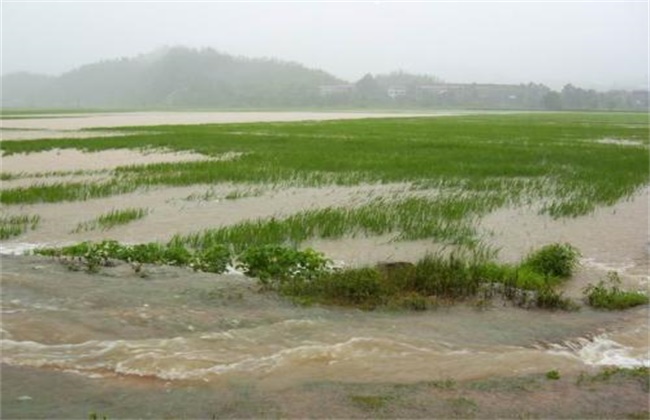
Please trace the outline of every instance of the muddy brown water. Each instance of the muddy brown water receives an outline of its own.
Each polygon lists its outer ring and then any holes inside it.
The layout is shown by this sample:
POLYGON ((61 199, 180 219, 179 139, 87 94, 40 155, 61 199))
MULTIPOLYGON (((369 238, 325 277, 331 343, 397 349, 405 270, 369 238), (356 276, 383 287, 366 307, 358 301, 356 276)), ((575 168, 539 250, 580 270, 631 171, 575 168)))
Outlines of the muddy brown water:
POLYGON ((378 112, 140 112, 118 113, 70 114, 53 116, 43 115, 36 115, 32 118, 8 119, 0 119, 0 131, 3 140, 28 140, 46 138, 68 138, 73 137, 80 138, 119 135, 124 134, 107 131, 101 132, 97 135, 90 132, 79 131, 88 128, 103 128, 135 126, 244 123, 249 122, 281 122, 343 120, 347 119, 446 116, 466 114, 470 112, 448 112, 410 113, 378 112))
MULTIPOLYGON (((322 417, 375 417, 383 413, 358 404, 380 404, 382 400, 350 398, 389 394, 389 401, 401 401, 396 386, 414 386, 409 405, 425 404, 422 411, 409 411, 405 404, 390 413, 398 417, 466 417, 491 411, 476 411, 470 398, 453 390, 435 397, 447 402, 439 412, 432 408, 432 391, 417 384, 441 381, 484 381, 496 378, 523 378, 555 370, 569 376, 611 365, 631 367, 649 365, 648 306, 620 312, 594 311, 584 307, 579 312, 550 312, 514 308, 497 303, 479 308, 467 304, 420 313, 380 311, 368 312, 342 308, 302 307, 271 294, 258 292, 255 281, 237 274, 215 275, 168 267, 146 267, 143 278, 126 263, 94 274, 70 271, 53 259, 10 255, 35 246, 112 238, 127 242, 164 241, 176 233, 187 233, 261 217, 282 216, 304 209, 360 204, 373 197, 414 193, 404 184, 311 188, 223 185, 143 190, 130 194, 81 202, 3 207, 3 214, 39 214, 42 219, 40 227, 17 238, 0 242, 2 257, 2 418, 85 418, 90 411, 113 417, 322 417), (72 232, 76 226, 114 208, 141 207, 152 210, 144 219, 112 230, 72 232), (235 190, 249 195, 235 200, 225 198, 235 190)), ((604 278, 609 269, 619 271, 626 288, 648 291, 648 188, 627 200, 575 219, 554 220, 539 214, 535 206, 501 209, 483 218, 478 228, 486 242, 500 249, 499 259, 516 262, 532 249, 551 242, 570 242, 582 250, 582 267, 563 292, 578 300, 585 286, 604 278)), ((304 243, 347 265, 356 266, 385 261, 413 261, 441 247, 430 241, 396 242, 387 237, 314 240, 304 243)), ((531 394, 568 409, 566 417, 584 417, 591 407, 606 404, 598 416, 613 417, 632 409, 644 411, 638 392, 624 393, 613 388, 583 396, 579 403, 550 398, 546 387, 531 394), (619 391, 621 404, 606 401, 619 391)), ((34 171, 80 169, 73 162, 103 162, 104 166, 85 169, 111 169, 113 160, 82 159, 68 159, 69 166, 45 161, 33 166, 34 171)), ((473 396, 482 404, 514 404, 527 399, 516 393, 506 403, 492 392, 473 396)), ((540 405, 531 412, 543 417, 557 417, 558 412, 540 405)), ((576 389, 563 385, 552 389, 572 396, 576 389)), ((114 161, 144 158, 133 152, 114 161)), ((19 182, 38 182, 39 178, 23 178, 19 182)))
MULTIPOLYGON (((607 364, 635 366, 647 363, 647 351, 640 337, 647 337, 647 308, 611 313, 584 309, 578 312, 542 312, 494 305, 486 308, 459 306, 420 313, 378 311, 366 312, 349 309, 298 306, 271 294, 258 292, 254 281, 239 275, 211 275, 170 267, 145 267, 146 278, 141 278, 127 264, 107 269, 96 275, 70 271, 54 260, 36 257, 4 256, 2 279, 2 363, 9 376, 3 378, 3 417, 82 417, 92 410, 115 416, 161 418, 208 407, 218 413, 230 404, 257 404, 257 411, 268 406, 263 402, 286 392, 304 392, 313 384, 366 384, 356 392, 365 395, 371 387, 385 383, 412 384, 450 380, 461 381, 540 374, 556 369, 566 376, 607 364), (60 415, 53 401, 70 401, 60 415), (131 410, 125 413, 122 402, 126 399, 131 410), (132 400, 133 394, 141 396, 140 404, 132 400)), ((268 413, 245 414, 244 406, 234 409, 235 417, 265 417, 268 413)), ((302 416, 315 416, 311 410, 318 404, 315 397, 302 416)), ((286 403, 288 408, 300 403, 293 401, 286 403)), ((342 387, 332 385, 329 394, 342 387)))

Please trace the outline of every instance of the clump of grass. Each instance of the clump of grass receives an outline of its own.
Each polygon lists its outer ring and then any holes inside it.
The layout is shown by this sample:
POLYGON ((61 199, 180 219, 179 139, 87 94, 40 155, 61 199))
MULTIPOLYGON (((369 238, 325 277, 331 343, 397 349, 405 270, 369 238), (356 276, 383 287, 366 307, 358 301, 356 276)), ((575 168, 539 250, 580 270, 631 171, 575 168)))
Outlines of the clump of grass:
POLYGON ((563 244, 555 243, 543 247, 527 256, 522 265, 529 267, 535 271, 549 277, 561 278, 567 278, 571 276, 578 265, 580 254, 577 249, 569 244, 563 244))
POLYGON ((584 291, 585 298, 588 304, 594 308, 610 310, 620 310, 630 308, 636 306, 647 304, 650 300, 648 296, 642 293, 629 291, 625 291, 620 289, 621 280, 616 272, 609 272, 607 278, 607 282, 602 280, 596 285, 590 284, 584 291))
POLYGON ((112 210, 108 213, 101 215, 97 218, 86 222, 79 223, 72 233, 76 233, 98 229, 104 230, 108 230, 120 225, 124 225, 143 218, 150 213, 150 210, 145 208, 127 208, 118 210, 116 209, 112 210))
POLYGON ((382 306, 418 310, 437 307, 442 303, 491 298, 498 295, 519 306, 568 310, 577 309, 576 304, 554 289, 556 279, 523 264, 515 267, 494 262, 479 254, 467 255, 453 253, 449 255, 428 255, 414 264, 406 263, 321 272, 309 279, 297 277, 277 288, 280 292, 301 302, 330 304, 371 309, 382 306))
POLYGON ((560 374, 558 370, 551 370, 546 373, 545 377, 550 380, 559 380, 560 378, 560 374))
POLYGON ((28 230, 35 230, 40 221, 40 216, 36 215, 28 216, 30 215, 18 215, 14 216, 0 216, 0 240, 2 240, 21 235, 28 230))

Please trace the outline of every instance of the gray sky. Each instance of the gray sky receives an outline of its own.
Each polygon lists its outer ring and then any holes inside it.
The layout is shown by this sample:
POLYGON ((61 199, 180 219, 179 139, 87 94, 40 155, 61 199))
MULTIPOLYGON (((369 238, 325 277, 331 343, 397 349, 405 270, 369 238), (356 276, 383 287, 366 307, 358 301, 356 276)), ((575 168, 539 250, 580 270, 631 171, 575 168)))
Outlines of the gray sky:
POLYGON ((449 82, 519 83, 541 82, 557 89, 566 83, 599 89, 648 87, 648 1, 516 2, 327 2, 81 2, 37 2, 2 0, 2 74, 18 71, 58 74, 82 65, 108 58, 129 57, 165 46, 212 47, 221 52, 252 57, 270 57, 299 62, 309 67, 322 69, 352 82, 368 72, 381 73, 399 69, 411 72, 433 74, 449 82))

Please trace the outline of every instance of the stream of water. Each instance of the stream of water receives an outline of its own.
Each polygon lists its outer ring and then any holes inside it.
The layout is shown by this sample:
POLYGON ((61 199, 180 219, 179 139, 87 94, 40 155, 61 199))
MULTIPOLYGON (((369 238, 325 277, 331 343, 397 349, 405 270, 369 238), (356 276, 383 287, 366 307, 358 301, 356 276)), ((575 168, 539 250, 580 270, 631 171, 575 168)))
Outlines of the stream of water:
MULTIPOLYGON (((22 369, 22 376, 31 369, 77 375, 98 384, 128 380, 175 387, 228 387, 233 383, 249 383, 270 390, 318 381, 393 383, 517 375, 558 369, 565 373, 599 365, 648 366, 648 307, 622 312, 602 312, 586 309, 576 312, 547 312, 494 305, 483 309, 460 306, 422 313, 368 312, 345 309, 296 306, 273 295, 257 292, 253 281, 237 274, 217 276, 168 267, 150 267, 147 279, 138 277, 127 264, 94 275, 70 271, 55 261, 43 258, 4 256, 2 278, 2 364, 13 369, 22 369)), ((32 375, 30 392, 56 395, 59 389, 52 387, 49 375, 32 375)), ((38 395, 28 395, 2 401, 5 407, 23 403, 28 396, 32 407, 38 407, 38 395)), ((80 388, 75 393, 94 392, 80 388)))

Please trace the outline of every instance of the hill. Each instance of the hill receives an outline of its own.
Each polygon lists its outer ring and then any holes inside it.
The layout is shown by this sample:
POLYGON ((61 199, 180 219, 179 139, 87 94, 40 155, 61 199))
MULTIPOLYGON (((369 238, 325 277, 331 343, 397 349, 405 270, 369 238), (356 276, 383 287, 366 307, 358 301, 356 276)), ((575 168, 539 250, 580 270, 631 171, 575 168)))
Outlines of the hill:
POLYGON ((214 107, 297 106, 315 103, 319 95, 319 86, 344 83, 339 79, 321 70, 308 69, 300 64, 270 59, 251 59, 223 54, 211 49, 193 49, 182 47, 172 47, 131 58, 109 60, 87 65, 55 77, 23 73, 14 73, 2 77, 2 107, 77 107, 81 108, 104 107, 214 107))
POLYGON ((301 64, 271 59, 237 57, 217 52, 213 49, 195 49, 173 46, 135 57, 108 60, 86 65, 58 76, 48 76, 25 73, 14 73, 2 77, 2 108, 125 108, 132 109, 171 108, 279 108, 320 107, 412 109, 425 108, 534 110, 617 110, 647 111, 648 90, 596 92, 567 84, 559 93, 542 84, 502 84, 446 83, 434 76, 412 74, 401 71, 377 75, 367 74, 352 84, 321 70, 307 68, 301 64))

